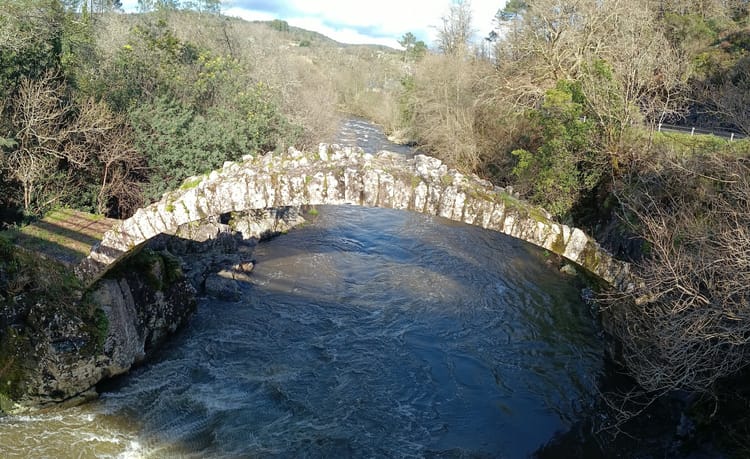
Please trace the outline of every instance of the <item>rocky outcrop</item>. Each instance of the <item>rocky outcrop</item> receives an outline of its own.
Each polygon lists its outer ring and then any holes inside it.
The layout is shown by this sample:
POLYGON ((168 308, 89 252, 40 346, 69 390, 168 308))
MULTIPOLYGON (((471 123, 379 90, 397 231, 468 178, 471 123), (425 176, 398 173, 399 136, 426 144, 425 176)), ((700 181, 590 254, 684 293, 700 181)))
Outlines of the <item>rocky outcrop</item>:
MULTIPOLYGON (((297 206, 228 215, 183 226, 172 236, 163 235, 152 240, 100 280, 81 298, 68 292, 56 302, 54 292, 35 298, 20 295, 6 300, 0 295, 0 381, 0 411, 16 411, 57 403, 74 404, 96 395, 95 386, 103 380, 124 373, 145 360, 168 337, 188 321, 196 305, 196 293, 226 300, 237 300, 241 293, 240 283, 249 281, 254 266, 253 251, 258 241, 286 231, 304 221, 297 206)), ((54 262, 39 260, 50 269, 54 262)))
MULTIPOLYGON (((196 305, 194 290, 181 272, 178 260, 168 254, 144 250, 125 262, 121 267, 96 283, 80 302, 69 307, 56 304, 37 303, 27 310, 23 319, 7 330, 3 337, 25 352, 8 358, 10 349, 3 349, 6 353, 3 357, 8 363, 23 359, 23 364, 18 366, 15 393, 15 410, 61 402, 74 403, 95 395, 95 385, 105 379, 125 372, 144 360, 162 342, 188 320, 196 305)), ((9 401, 6 396, 4 410, 9 410, 9 401)))
POLYGON ((242 163, 227 162, 221 170, 211 172, 207 176, 188 179, 179 190, 165 194, 161 201, 140 210, 105 234, 102 241, 76 269, 77 275, 86 282, 92 282, 117 263, 132 250, 159 234, 175 234, 183 225, 221 215, 291 205, 335 205, 348 204, 409 210, 459 221, 504 233, 531 243, 564 257, 617 288, 627 289, 631 282, 628 264, 616 260, 581 230, 557 223, 544 210, 522 201, 509 192, 475 176, 465 175, 449 168, 437 159, 421 155, 410 158, 387 152, 381 152, 374 156, 355 149, 321 145, 319 152, 307 153, 291 149, 286 155, 244 156, 242 163))

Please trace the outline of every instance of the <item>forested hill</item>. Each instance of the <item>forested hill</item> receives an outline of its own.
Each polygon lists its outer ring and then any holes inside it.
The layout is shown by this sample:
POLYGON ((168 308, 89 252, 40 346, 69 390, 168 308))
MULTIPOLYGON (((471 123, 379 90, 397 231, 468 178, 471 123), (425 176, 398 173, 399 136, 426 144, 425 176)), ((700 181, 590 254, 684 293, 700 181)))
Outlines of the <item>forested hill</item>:
MULTIPOLYGON (((387 53, 400 53, 400 51, 383 45, 369 44, 351 44, 339 42, 327 36, 317 32, 290 25, 285 21, 279 19, 268 21, 251 21, 255 24, 263 24, 273 29, 283 33, 296 45, 302 47, 316 46, 325 47, 348 48, 348 51, 356 50, 366 53, 373 51, 379 51, 387 53)), ((245 22, 241 19, 233 18, 228 19, 241 22, 245 22)))

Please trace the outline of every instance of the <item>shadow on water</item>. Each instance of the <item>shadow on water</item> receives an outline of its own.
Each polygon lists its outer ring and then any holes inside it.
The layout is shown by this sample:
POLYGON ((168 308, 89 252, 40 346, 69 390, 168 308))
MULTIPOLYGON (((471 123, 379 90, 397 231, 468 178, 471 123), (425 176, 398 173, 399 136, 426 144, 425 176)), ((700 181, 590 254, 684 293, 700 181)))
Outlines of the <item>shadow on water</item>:
POLYGON ((419 217, 390 218, 395 211, 353 211, 401 222, 381 237, 379 224, 364 225, 352 213, 323 208, 320 214, 337 213, 336 221, 351 220, 344 226, 312 225, 259 247, 254 282, 243 286, 244 299, 236 304, 204 299, 197 316, 182 334, 158 354, 150 364, 109 386, 102 400, 106 411, 139 423, 138 442, 155 456, 230 457, 250 456, 305 457, 554 457, 718 457, 708 446, 688 444, 677 433, 681 406, 660 405, 626 426, 617 437, 599 430, 609 412, 596 393, 614 390, 626 391, 634 385, 605 360, 597 328, 582 301, 565 304, 575 292, 567 279, 545 264, 541 252, 524 244, 460 224, 446 225, 419 217), (450 236, 433 240, 413 233, 415 225, 450 236), (470 254, 456 254, 450 250, 457 238, 467 238, 470 254), (504 297, 501 310, 487 306, 495 297, 504 297), (400 282, 411 272, 425 282, 400 282), (493 293, 481 289, 488 279, 495 279, 493 293), (346 283, 343 293, 332 286, 346 283), (469 291, 452 290, 469 284, 469 291), (372 356, 391 355, 383 361, 372 356))
POLYGON ((236 304, 204 299, 192 324, 147 365, 107 386, 100 403, 104 412, 138 422, 138 443, 154 455, 312 457, 390 457, 394 455, 440 457, 523 457, 572 424, 591 402, 592 382, 600 368, 601 354, 591 317, 566 278, 544 263, 544 256, 526 245, 486 231, 392 211, 361 209, 343 210, 321 209, 321 213, 336 215, 258 247, 254 283, 243 285, 244 299, 236 304), (456 254, 454 245, 471 246, 471 254, 456 254), (535 275, 544 277, 541 286, 532 288, 535 275))

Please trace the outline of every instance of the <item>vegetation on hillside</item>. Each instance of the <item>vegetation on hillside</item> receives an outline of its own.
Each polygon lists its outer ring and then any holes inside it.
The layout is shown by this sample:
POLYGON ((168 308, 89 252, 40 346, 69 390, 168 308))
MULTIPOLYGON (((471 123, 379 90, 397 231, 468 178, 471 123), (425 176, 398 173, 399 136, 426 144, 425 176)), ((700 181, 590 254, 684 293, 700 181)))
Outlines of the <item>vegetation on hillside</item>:
POLYGON ((651 398, 676 390, 715 395, 717 383, 747 367, 750 317, 748 282, 748 161, 750 142, 656 132, 659 123, 683 123, 750 134, 750 6, 747 0, 511 0, 496 14, 497 29, 479 43, 473 41, 469 1, 451 2, 432 52, 412 34, 402 36, 402 54, 381 47, 345 46, 282 22, 250 23, 220 15, 217 0, 191 1, 189 10, 177 10, 177 1, 140 1, 141 15, 113 13, 114 4, 99 1, 94 8, 73 0, 6 0, 0 4, 0 170, 0 208, 21 208, 30 216, 62 204, 122 217, 184 180, 247 153, 297 146, 306 147, 331 138, 340 110, 363 116, 412 139, 421 150, 502 185, 511 185, 526 198, 545 207, 562 221, 587 228, 619 256, 634 261, 643 282, 627 294, 602 299, 610 329, 620 343, 620 360, 651 398))
POLYGON ((11 0, 0 3, 0 150, 0 166, 3 176, 0 205, 7 208, 20 207, 28 215, 40 215, 52 207, 67 206, 122 217, 180 183, 185 177, 205 172, 244 155, 295 146, 307 148, 331 137, 339 118, 338 109, 359 112, 363 106, 384 120, 393 108, 374 93, 401 65, 399 54, 376 47, 344 47, 325 37, 288 26, 285 22, 251 23, 218 15, 218 1, 191 2, 189 10, 177 10, 178 2, 141 2, 142 15, 118 14, 108 2, 96 3, 93 13, 89 2, 50 0, 11 0), (373 59, 385 65, 368 65, 373 59))

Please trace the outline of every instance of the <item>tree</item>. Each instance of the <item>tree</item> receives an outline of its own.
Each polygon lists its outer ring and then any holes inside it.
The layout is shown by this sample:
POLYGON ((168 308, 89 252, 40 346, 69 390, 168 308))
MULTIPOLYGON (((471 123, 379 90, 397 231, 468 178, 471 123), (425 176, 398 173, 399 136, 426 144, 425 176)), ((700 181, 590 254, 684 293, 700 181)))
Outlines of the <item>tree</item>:
MULTIPOLYGON (((140 161, 132 147, 132 143, 122 130, 122 124, 103 103, 89 99, 76 105, 66 97, 66 86, 59 74, 49 70, 40 80, 23 79, 12 108, 13 142, 3 164, 11 176, 20 183, 22 190, 21 203, 26 212, 39 213, 57 203, 74 191, 70 189, 82 180, 85 188, 87 179, 102 180, 98 194, 99 210, 104 211, 113 186, 112 176, 113 170, 119 167, 129 170, 140 161), (103 170, 97 169, 100 163, 103 170)), ((132 182, 127 174, 121 174, 122 186, 127 187, 132 182)))
POLYGON ((706 101, 707 109, 714 116, 726 123, 733 128, 741 131, 750 136, 750 57, 742 57, 729 69, 720 69, 707 81, 699 84, 699 89, 702 99, 706 101))
POLYGON ((145 13, 153 10, 155 6, 155 0, 138 0, 138 11, 142 13, 145 13))
POLYGON ((180 5, 180 0, 154 0, 154 6, 157 11, 170 11, 177 10, 180 5))
POLYGON ((437 29, 437 48, 446 55, 467 55, 474 31, 472 28, 472 19, 471 4, 469 0, 456 0, 451 5, 448 15, 443 17, 441 26, 437 29))
POLYGON ((526 2, 516 34, 512 34, 501 44, 507 50, 503 55, 514 60, 500 62, 510 88, 502 88, 526 104, 535 105, 544 97, 544 91, 562 80, 579 82, 588 105, 587 109, 607 134, 602 148, 617 164, 620 160, 622 133, 631 126, 645 121, 657 122, 680 110, 686 84, 686 65, 680 55, 662 34, 653 14, 644 1, 625 2, 617 0, 535 0, 526 2))
POLYGON ((747 158, 700 154, 661 163, 650 168, 648 181, 642 181, 638 190, 620 196, 628 214, 626 220, 633 223, 644 239, 647 255, 637 266, 638 281, 629 292, 613 295, 605 300, 605 314, 611 329, 622 345, 621 356, 630 371, 643 388, 656 395, 676 390, 711 393, 715 383, 747 366, 750 337, 750 168, 747 158))
POLYGON ((417 39, 411 32, 406 32, 398 42, 404 49, 404 60, 417 61, 425 55, 427 51, 427 45, 422 41, 417 39))
POLYGON ((512 173, 519 178, 519 189, 526 190, 531 199, 545 207, 550 212, 559 217, 567 217, 571 209, 583 193, 590 191, 598 184, 607 168, 597 163, 595 151, 595 138, 591 124, 583 121, 585 101, 579 84, 560 81, 554 89, 548 90, 540 108, 529 113, 533 126, 539 126, 541 143, 536 148, 515 150, 511 153, 519 159, 512 173))
POLYGON ((219 14, 221 9, 221 0, 189 0, 185 1, 183 0, 181 4, 183 8, 192 9, 204 13, 219 14))
POLYGON ((522 0, 509 0, 506 4, 503 9, 499 10, 496 15, 497 21, 509 21, 517 19, 520 15, 528 6, 526 1, 522 0))
POLYGON ((22 78, 39 78, 50 68, 59 68, 63 48, 64 18, 65 14, 60 3, 53 0, 8 0, 0 2, 0 107, 6 106, 17 91, 22 78))

